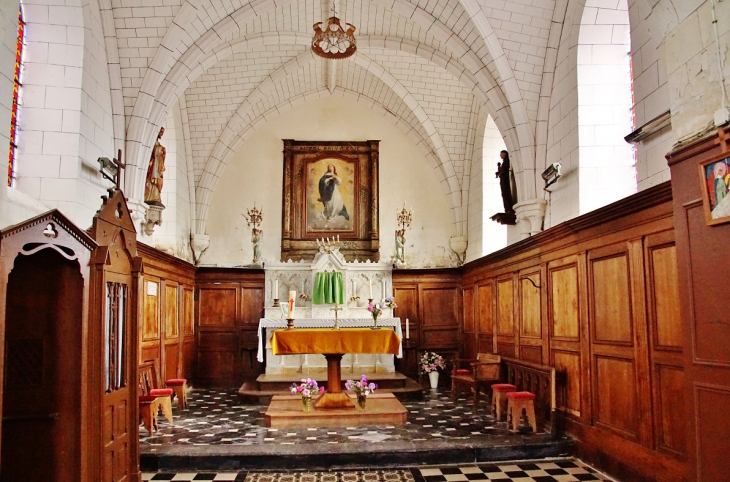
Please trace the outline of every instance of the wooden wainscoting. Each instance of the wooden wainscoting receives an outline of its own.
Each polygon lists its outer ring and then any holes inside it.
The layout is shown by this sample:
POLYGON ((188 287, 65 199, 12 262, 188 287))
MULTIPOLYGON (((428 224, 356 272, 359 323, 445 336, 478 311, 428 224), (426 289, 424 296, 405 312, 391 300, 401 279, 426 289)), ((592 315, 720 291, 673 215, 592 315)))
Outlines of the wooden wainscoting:
POLYGON ((240 387, 244 381, 255 380, 262 372, 263 366, 256 359, 258 343, 258 322, 263 315, 264 303, 264 271, 260 269, 210 268, 199 268, 197 275, 196 331, 197 339, 197 373, 196 380, 199 386, 212 387, 240 387))
POLYGON ((681 480, 687 476, 685 425, 686 415, 682 399, 684 376, 682 353, 684 345, 678 301, 678 282, 671 186, 665 183, 560 225, 463 266, 463 353, 470 357, 477 351, 488 351, 534 363, 549 365, 566 374, 566 397, 559 408, 566 419, 567 430, 578 439, 578 455, 625 480, 681 480))
POLYGON ((195 343, 193 309, 194 303, 193 296, 195 284, 196 266, 138 242, 138 249, 144 261, 144 277, 142 291, 142 313, 140 327, 140 363, 146 360, 157 359, 160 370, 159 379, 186 378, 193 382, 195 357, 195 343))
POLYGON ((459 269, 437 269, 433 270, 393 270, 393 291, 398 307, 395 311, 395 316, 400 317, 404 336, 406 319, 410 320, 410 338, 404 345, 410 348, 404 350, 404 359, 400 360, 396 359, 396 370, 410 376, 416 376, 418 369, 418 357, 424 351, 434 351, 448 358, 457 358, 460 351, 461 341, 460 335, 462 312, 462 301, 459 269))

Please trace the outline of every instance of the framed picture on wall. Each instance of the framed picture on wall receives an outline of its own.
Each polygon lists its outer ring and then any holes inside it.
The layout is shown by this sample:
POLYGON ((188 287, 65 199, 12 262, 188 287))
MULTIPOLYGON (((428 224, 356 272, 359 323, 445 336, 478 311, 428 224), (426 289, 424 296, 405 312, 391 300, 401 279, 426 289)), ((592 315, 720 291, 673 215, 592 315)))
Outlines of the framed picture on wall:
POLYGON ((378 181, 379 141, 375 140, 346 142, 336 141, 300 141, 284 139, 283 199, 281 261, 311 260, 318 251, 317 239, 333 238, 340 240, 340 251, 349 262, 355 259, 379 261, 378 181))
POLYGON ((724 157, 720 159, 715 158, 704 161, 699 164, 699 172, 702 196, 703 196, 703 207, 707 224, 712 225, 730 222, 730 157, 724 157))

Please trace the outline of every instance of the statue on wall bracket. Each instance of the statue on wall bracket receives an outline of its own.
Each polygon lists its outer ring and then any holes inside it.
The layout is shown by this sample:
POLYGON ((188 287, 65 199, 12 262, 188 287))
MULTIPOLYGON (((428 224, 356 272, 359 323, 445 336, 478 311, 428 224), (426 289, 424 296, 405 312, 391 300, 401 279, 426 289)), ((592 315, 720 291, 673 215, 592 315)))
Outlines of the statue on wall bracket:
POLYGON ((500 155, 502 162, 497 164, 498 169, 495 175, 499 180, 504 209, 504 213, 498 213, 489 218, 499 223, 507 225, 516 225, 516 215, 513 207, 516 200, 516 188, 512 189, 515 183, 508 152, 505 150, 501 150, 500 155))
POLYGON ((281 261, 311 260, 319 250, 317 239, 340 238, 340 251, 348 262, 369 260, 377 262, 379 257, 378 185, 379 140, 345 142, 335 141, 300 141, 285 139, 283 154, 283 196, 281 261))

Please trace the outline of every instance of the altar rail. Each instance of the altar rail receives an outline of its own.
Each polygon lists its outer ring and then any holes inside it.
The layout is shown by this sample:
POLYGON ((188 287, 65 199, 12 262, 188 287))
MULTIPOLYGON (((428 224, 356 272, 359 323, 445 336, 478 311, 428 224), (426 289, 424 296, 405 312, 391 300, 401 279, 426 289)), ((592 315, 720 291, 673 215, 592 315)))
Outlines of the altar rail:
POLYGON ((560 412, 555 407, 564 405, 566 389, 566 375, 564 371, 558 371, 553 367, 533 363, 513 358, 501 356, 501 379, 508 383, 516 386, 518 391, 526 391, 535 394, 535 412, 538 424, 547 432, 552 433, 556 438, 563 430, 560 412))

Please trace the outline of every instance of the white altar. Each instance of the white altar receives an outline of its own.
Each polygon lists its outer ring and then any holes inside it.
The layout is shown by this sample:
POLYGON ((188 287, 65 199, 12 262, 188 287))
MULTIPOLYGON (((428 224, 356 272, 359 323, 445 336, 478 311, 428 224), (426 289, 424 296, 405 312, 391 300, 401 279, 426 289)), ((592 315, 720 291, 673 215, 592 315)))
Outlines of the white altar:
MULTIPOLYGON (((271 338, 274 330, 286 328, 287 319, 274 319, 262 318, 259 323, 259 343, 257 356, 258 362, 263 362, 265 352, 266 368, 266 374, 287 374, 300 373, 304 374, 327 373, 327 363, 325 357, 320 354, 282 355, 274 355, 271 346, 271 338)), ((341 373, 353 373, 356 377, 363 373, 382 373, 395 372, 394 361, 394 356, 386 354, 347 354, 342 358, 341 367, 341 373)), ((400 318, 378 318, 378 325, 384 329, 393 329, 401 340, 397 357, 402 358, 402 331, 400 318)), ((327 328, 334 326, 334 319, 295 319, 295 328, 327 328)), ((358 319, 339 319, 340 328, 373 327, 373 317, 358 319)))
MULTIPOLYGON (((266 289, 265 316, 259 323, 259 343, 258 360, 266 363, 265 374, 326 373, 327 364, 324 356, 316 354, 275 356, 271 350, 270 341, 273 330, 286 326, 288 296, 290 291, 296 291, 296 301, 293 315, 295 327, 334 327, 334 304, 312 305, 311 301, 300 299, 302 292, 311 298, 315 278, 318 272, 337 271, 342 272, 345 291, 345 304, 338 313, 339 327, 362 327, 373 326, 372 314, 367 310, 368 299, 379 301, 392 294, 392 265, 387 263, 359 262, 346 262, 336 244, 323 244, 312 262, 301 261, 297 262, 269 263, 265 265, 266 289), (273 307, 273 299, 279 299, 281 307, 273 307)), ((368 372, 395 372, 394 355, 362 354, 347 354, 342 359, 342 373, 353 373, 357 375, 368 372)), ((394 330, 402 341, 400 319, 392 317, 392 310, 384 310, 378 320, 378 326, 394 330)))

